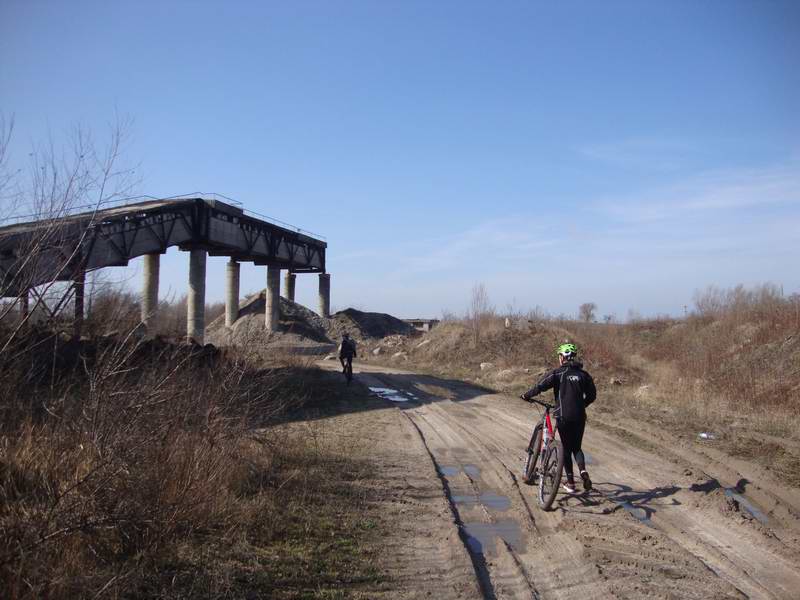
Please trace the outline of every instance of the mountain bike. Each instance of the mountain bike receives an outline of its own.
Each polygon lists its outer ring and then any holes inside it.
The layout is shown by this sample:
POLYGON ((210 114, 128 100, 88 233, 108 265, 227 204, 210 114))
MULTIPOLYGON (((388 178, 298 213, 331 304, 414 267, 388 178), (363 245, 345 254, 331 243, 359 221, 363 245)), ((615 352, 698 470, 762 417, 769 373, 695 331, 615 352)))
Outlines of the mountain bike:
POLYGON ((563 445, 556 438, 551 418, 551 409, 555 418, 557 418, 558 408, 553 405, 534 399, 530 400, 545 407, 541 420, 535 427, 527 449, 527 456, 523 476, 523 480, 526 484, 533 485, 538 477, 538 498, 540 506, 546 511, 551 507, 556 497, 561 480, 564 463, 563 445), (539 465, 540 455, 542 459, 539 465))
POLYGON ((352 362, 352 358, 344 359, 343 372, 348 386, 351 382, 353 377, 352 362))

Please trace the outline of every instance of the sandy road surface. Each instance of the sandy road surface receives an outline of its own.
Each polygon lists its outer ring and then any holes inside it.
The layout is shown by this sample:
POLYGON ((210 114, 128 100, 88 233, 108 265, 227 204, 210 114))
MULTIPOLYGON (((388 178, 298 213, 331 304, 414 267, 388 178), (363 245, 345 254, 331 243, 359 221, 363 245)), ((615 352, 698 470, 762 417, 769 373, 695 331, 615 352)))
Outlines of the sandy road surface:
POLYGON ((386 442, 408 458, 393 463, 396 486, 407 485, 413 475, 415 489, 439 490, 439 504, 420 505, 412 522, 402 524, 402 539, 394 540, 394 555, 389 567, 400 576, 400 588, 385 597, 495 598, 800 598, 800 502, 796 494, 771 486, 729 461, 679 446, 661 432, 621 423, 602 411, 602 396, 591 409, 584 444, 596 490, 584 495, 559 494, 552 512, 544 512, 537 506, 536 489, 520 482, 525 447, 539 412, 531 405, 503 396, 485 393, 466 384, 387 368, 356 365, 357 381, 385 395, 387 409, 400 415, 386 442))

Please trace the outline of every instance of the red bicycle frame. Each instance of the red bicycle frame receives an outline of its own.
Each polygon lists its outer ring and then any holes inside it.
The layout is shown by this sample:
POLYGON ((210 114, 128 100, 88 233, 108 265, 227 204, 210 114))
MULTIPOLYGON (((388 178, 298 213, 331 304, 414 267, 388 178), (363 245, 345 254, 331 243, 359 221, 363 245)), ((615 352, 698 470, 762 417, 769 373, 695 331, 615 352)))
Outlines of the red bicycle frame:
POLYGON ((551 420, 549 410, 546 414, 545 421, 548 434, 548 439, 554 436, 554 432, 551 420))

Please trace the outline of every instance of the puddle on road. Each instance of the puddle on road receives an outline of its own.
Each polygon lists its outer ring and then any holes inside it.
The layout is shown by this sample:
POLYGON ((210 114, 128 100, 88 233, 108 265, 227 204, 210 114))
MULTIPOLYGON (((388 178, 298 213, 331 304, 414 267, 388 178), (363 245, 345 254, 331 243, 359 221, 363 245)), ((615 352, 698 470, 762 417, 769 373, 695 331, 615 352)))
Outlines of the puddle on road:
POLYGON ((470 478, 474 480, 480 477, 480 470, 476 465, 466 464, 461 467, 449 465, 439 465, 439 468, 442 474, 447 477, 452 477, 456 476, 462 471, 470 478))
POLYGON ((522 537, 521 530, 517 522, 510 520, 503 520, 495 523, 473 522, 463 524, 469 549, 472 553, 481 554, 494 553, 498 540, 502 540, 509 544, 513 549, 518 550, 522 548, 522 537))
POLYGON ((768 517, 761 511, 752 504, 741 494, 734 488, 724 488, 725 497, 731 498, 737 502, 739 506, 753 517, 763 524, 768 524, 768 517))
POLYGON ((612 500, 618 505, 634 517, 640 522, 649 527, 654 527, 650 520, 648 511, 640 507, 636 507, 628 501, 624 501, 612 500))
POLYGON ((454 495, 452 499, 454 503, 469 507, 475 507, 481 504, 492 510, 501 511, 506 511, 510 509, 510 501, 508 497, 492 493, 483 493, 479 495, 454 495))
POLYGON ((469 465, 464 465, 463 470, 470 478, 475 479, 480 476, 480 471, 478 467, 474 465, 468 464, 469 465))
POLYGON ((400 392, 396 390, 390 388, 374 387, 369 387, 370 391, 377 395, 383 399, 389 400, 395 402, 408 402, 409 398, 405 396, 400 392))

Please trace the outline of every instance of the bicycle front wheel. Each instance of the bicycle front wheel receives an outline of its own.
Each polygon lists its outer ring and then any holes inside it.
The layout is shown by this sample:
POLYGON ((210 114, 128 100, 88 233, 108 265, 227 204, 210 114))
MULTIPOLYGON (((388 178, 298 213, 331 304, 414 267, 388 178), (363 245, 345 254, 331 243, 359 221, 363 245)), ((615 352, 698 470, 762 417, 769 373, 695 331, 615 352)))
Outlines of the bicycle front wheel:
POLYGON ((543 510, 549 510, 555 500, 561 480, 563 470, 564 460, 563 447, 560 441, 554 440, 547 448, 542 462, 541 477, 539 483, 539 503, 543 510))
POLYGON ((525 466, 523 479, 524 483, 531 485, 535 482, 536 474, 536 468, 538 460, 540 456, 542 443, 542 425, 538 424, 535 428, 527 450, 527 457, 525 466))

